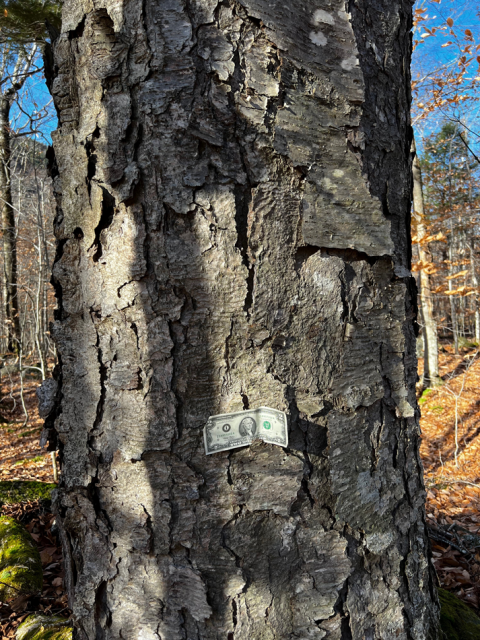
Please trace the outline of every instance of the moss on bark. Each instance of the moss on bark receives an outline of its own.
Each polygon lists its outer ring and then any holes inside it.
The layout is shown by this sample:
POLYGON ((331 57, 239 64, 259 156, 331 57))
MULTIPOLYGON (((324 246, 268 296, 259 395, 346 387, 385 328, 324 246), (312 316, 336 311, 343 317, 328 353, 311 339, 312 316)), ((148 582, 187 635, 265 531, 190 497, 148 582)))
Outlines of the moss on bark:
POLYGON ((442 589, 438 589, 441 606, 441 628, 445 635, 445 640, 480 640, 480 619, 469 607, 453 594, 442 589))
POLYGON ((27 594, 34 594, 41 591, 43 582, 42 567, 39 552, 32 538, 25 528, 10 517, 1 517, 0 522, 0 601, 6 601, 22 593, 27 594))
POLYGON ((37 499, 50 500, 52 490, 56 488, 57 484, 52 484, 35 481, 0 481, 0 504, 13 504, 37 499))
POLYGON ((26 619, 17 629, 16 640, 71 640, 73 631, 71 624, 64 618, 53 616, 48 616, 33 614, 26 619))

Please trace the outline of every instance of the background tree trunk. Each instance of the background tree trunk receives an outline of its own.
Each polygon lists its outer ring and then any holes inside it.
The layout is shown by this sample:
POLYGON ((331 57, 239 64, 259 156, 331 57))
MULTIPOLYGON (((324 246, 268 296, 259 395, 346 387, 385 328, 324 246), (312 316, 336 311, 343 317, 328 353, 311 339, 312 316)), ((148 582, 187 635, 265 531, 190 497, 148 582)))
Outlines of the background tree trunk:
POLYGON ((61 366, 59 402, 46 423, 58 434, 62 473, 57 505, 66 555, 73 563, 67 577, 79 638, 198 640, 291 639, 424 639, 437 637, 437 607, 427 554, 415 390, 415 287, 409 271, 410 154, 409 80, 411 1, 351 2, 351 17, 342 2, 319 5, 318 0, 225 0, 133 0, 123 5, 99 2, 85 14, 78 3, 65 2, 62 34, 56 42, 53 92, 60 118, 52 166, 59 207, 56 223, 58 245, 53 275, 59 303, 54 330, 61 366), (258 443, 243 449, 205 457, 201 433, 209 416, 264 405, 287 411, 290 423, 289 449, 258 443))
POLYGON ((10 116, 11 97, 0 97, 0 201, 4 262, 4 287, 3 296, 5 315, 5 322, 8 334, 7 347, 9 351, 14 352, 19 350, 21 337, 18 295, 16 235, 15 217, 12 200, 10 163, 11 155, 10 116))
POLYGON ((477 294, 479 284, 476 269, 475 237, 471 237, 469 246, 470 252, 470 265, 472 286, 475 287, 476 291, 475 295, 473 296, 474 318, 474 331, 475 341, 480 342, 480 312, 479 307, 478 292, 477 294))
MULTIPOLYGON (((454 352, 458 356, 459 350, 459 333, 455 295, 449 295, 450 309, 451 323, 453 336, 454 352)), ((449 248, 449 275, 454 277, 455 273, 453 263, 453 251, 454 237, 452 231, 449 241, 450 241, 449 248)), ((453 292, 454 288, 451 278, 448 282, 448 290, 453 292)))
MULTIPOLYGON (((423 324, 424 365, 423 383, 425 387, 437 386, 441 381, 439 375, 438 360, 438 347, 437 326, 434 316, 433 303, 429 276, 424 267, 420 271, 420 295, 421 313, 423 324)), ((425 220, 423 192, 423 186, 420 163, 416 154, 415 141, 412 145, 413 157, 413 203, 414 215, 417 227, 419 260, 424 264, 431 264, 431 257, 427 244, 421 242, 427 235, 425 220)))

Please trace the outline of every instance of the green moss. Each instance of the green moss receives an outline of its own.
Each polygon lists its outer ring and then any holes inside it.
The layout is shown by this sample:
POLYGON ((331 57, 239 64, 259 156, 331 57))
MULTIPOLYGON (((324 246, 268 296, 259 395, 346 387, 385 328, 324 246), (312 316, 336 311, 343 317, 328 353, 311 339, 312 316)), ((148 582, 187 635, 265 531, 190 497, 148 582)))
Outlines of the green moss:
POLYGON ((445 640, 480 640, 480 618, 463 602, 453 594, 442 589, 438 590, 441 607, 441 626, 442 630, 445 635, 445 640))
POLYGON ((15 463, 16 466, 25 464, 26 463, 43 461, 45 458, 45 456, 36 456, 32 458, 27 458, 20 460, 15 463))
POLYGON ((479 347, 479 343, 473 339, 471 339, 464 337, 459 337, 458 342, 460 348, 465 348, 470 349, 479 347))
POLYGON ((56 488, 56 484, 51 484, 35 481, 0 481, 0 504, 13 504, 38 499, 47 500, 51 500, 51 491, 56 488))
POLYGON ((63 618, 55 616, 47 616, 34 614, 26 618, 23 623, 19 625, 16 635, 16 640, 72 640, 72 635, 73 631, 70 622, 63 618))
POLYGON ((443 413, 444 409, 441 405, 436 405, 431 407, 430 406, 430 411, 439 414, 443 413))
POLYGON ((420 405, 421 405, 426 402, 429 398, 429 396, 433 393, 434 389, 430 388, 428 388, 424 390, 421 396, 418 401, 420 405))
POLYGON ((37 593, 42 590, 43 578, 42 565, 38 549, 26 529, 12 518, 4 516, 0 518, 0 601, 6 601, 22 593, 29 594, 37 593))

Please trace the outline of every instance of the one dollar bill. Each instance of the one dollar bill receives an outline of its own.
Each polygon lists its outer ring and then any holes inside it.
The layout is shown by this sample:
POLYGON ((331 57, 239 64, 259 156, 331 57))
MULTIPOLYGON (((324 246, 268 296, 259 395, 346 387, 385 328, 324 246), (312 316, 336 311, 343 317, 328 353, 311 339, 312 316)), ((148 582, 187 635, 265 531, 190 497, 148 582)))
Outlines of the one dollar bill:
POLYGON ((284 447, 288 447, 288 437, 287 418, 285 413, 268 407, 261 407, 257 409, 218 415, 210 417, 204 429, 205 451, 207 455, 218 452, 233 449, 251 444, 256 438, 268 443, 274 444, 284 447))

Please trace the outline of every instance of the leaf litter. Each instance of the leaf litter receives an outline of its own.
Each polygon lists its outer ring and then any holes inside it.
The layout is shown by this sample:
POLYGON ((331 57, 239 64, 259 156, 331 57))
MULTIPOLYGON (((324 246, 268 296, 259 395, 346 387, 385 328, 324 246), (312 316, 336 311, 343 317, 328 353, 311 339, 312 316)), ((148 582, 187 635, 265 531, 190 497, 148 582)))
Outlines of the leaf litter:
MULTIPOLYGON (((444 385, 423 392, 420 398, 422 439, 421 452, 425 472, 426 498, 426 515, 434 565, 440 586, 454 593, 479 613, 480 604, 480 398, 478 391, 480 384, 480 354, 477 348, 462 348, 459 355, 455 355, 449 344, 442 347, 439 357, 440 373, 444 385)), ((420 359, 419 368, 421 374, 423 363, 420 359)))
MULTIPOLYGON (((55 516, 51 513, 48 503, 39 499, 34 499, 16 504, 3 504, 0 514, 13 517, 25 526, 38 546, 42 563, 44 580, 42 592, 33 596, 21 595, 6 603, 0 603, 0 639, 14 638, 18 625, 31 613, 38 612, 48 615, 60 615, 68 618, 71 612, 68 606, 68 600, 64 586, 64 571, 62 549, 55 525, 55 516)), ((37 378, 24 376, 25 402, 29 416, 26 424, 20 396, 19 374, 1 380, 0 415, 0 481, 39 481, 47 483, 54 483, 51 453, 40 448, 39 441, 43 421, 39 418, 35 393, 40 382, 37 378)))

